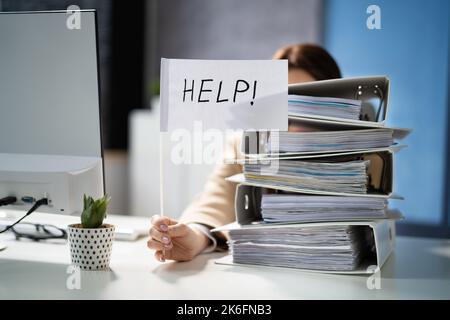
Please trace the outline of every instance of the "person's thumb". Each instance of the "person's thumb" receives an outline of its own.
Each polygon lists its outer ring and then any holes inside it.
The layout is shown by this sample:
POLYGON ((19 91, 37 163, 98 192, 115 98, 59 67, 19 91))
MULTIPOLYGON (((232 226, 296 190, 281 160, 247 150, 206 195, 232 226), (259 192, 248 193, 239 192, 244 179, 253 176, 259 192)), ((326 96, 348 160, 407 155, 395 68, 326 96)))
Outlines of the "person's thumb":
POLYGON ((176 221, 173 220, 165 216, 154 215, 151 219, 151 221, 152 225, 156 227, 159 231, 165 232, 168 230, 168 226, 172 224, 176 224, 176 221))

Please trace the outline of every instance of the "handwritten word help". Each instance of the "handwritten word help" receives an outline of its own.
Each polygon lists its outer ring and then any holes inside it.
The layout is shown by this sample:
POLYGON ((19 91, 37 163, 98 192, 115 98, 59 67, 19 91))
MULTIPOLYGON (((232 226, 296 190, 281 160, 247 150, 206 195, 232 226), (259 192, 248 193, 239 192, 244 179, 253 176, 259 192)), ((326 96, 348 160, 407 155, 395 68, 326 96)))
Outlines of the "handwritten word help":
POLYGON ((183 102, 189 101, 199 103, 206 103, 214 101, 217 103, 223 103, 232 101, 234 103, 239 102, 239 100, 245 101, 250 100, 250 105, 253 106, 256 95, 257 87, 257 80, 252 81, 248 81, 241 79, 236 80, 236 81, 228 86, 222 81, 216 81, 213 79, 203 79, 197 80, 184 78, 183 102))

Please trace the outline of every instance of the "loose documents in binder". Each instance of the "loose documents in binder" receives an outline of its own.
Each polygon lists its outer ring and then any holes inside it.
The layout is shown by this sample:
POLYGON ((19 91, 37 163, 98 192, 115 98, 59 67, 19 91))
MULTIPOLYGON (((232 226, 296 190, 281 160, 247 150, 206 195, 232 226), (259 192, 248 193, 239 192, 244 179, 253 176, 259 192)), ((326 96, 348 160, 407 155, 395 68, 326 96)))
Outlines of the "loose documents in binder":
POLYGON ((328 154, 295 156, 289 158, 251 159, 244 162, 244 173, 225 178, 229 181, 252 186, 263 187, 291 192, 310 194, 352 196, 380 197, 385 198, 392 197, 399 198, 392 194, 393 182, 393 153, 399 150, 395 147, 369 151, 328 154))
POLYGON ((387 208, 387 200, 380 198, 328 196, 313 196, 300 194, 278 193, 263 194, 261 201, 261 215, 264 222, 269 223, 315 222, 324 221, 341 221, 378 219, 387 217, 386 206, 387 208))
POLYGON ((305 228, 299 227, 241 229, 231 230, 229 244, 234 263, 259 264, 270 266, 280 266, 307 269, 351 271, 359 266, 366 252, 365 247, 374 245, 365 241, 367 229, 353 226, 336 226, 330 225, 305 228))
POLYGON ((353 112, 357 110, 352 110, 350 117, 344 110, 336 108, 331 112, 331 108, 319 108, 313 109, 312 104, 318 102, 307 99, 308 104, 301 103, 309 107, 295 110, 289 107, 289 119, 299 119, 312 124, 320 122, 350 127, 364 127, 369 128, 384 127, 388 112, 389 84, 389 79, 384 76, 370 76, 366 77, 335 79, 295 84, 289 85, 289 95, 293 95, 313 97, 317 98, 322 103, 321 106, 331 97, 331 101, 336 103, 343 102, 357 105, 359 111, 356 116, 353 112))
POLYGON ((360 150, 373 148, 386 147, 393 145, 393 129, 381 128, 379 129, 347 130, 333 131, 297 132, 271 132, 268 136, 267 148, 266 153, 283 153, 306 152, 327 152, 339 150, 360 150), (275 141, 271 140, 278 139, 275 141))
POLYGON ((361 109, 361 100, 324 97, 319 97, 290 94, 288 97, 288 112, 289 116, 325 116, 346 119, 359 120, 361 109))
POLYGON ((402 214, 397 210, 387 209, 387 199, 373 197, 354 197, 350 196, 346 197, 338 196, 313 196, 295 193, 290 193, 274 189, 242 185, 237 185, 235 206, 236 212, 236 222, 242 225, 253 224, 283 224, 319 222, 358 221, 363 221, 387 219, 399 219, 403 218, 402 214))
POLYGON ((359 160, 343 162, 334 162, 316 159, 307 161, 295 160, 279 160, 275 171, 272 163, 263 163, 259 161, 256 164, 248 163, 244 165, 244 174, 247 181, 252 182, 269 182, 274 185, 294 187, 301 189, 307 189, 319 191, 355 193, 367 194, 367 169, 370 161, 359 160))
POLYGON ((214 231, 229 232, 229 245, 231 254, 216 261, 217 264, 237 265, 245 265, 294 268, 312 271, 335 273, 372 273, 380 269, 394 248, 395 234, 395 227, 394 220, 388 219, 385 220, 313 223, 274 225, 239 225, 235 223, 211 230, 214 231))

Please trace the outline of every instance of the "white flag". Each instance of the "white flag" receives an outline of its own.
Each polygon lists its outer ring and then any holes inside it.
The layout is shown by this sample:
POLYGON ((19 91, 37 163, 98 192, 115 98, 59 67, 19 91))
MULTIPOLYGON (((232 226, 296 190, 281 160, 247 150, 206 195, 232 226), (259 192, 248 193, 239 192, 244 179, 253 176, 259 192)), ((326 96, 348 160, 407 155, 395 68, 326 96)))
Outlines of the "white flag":
POLYGON ((161 102, 160 131, 171 131, 175 129, 184 129, 193 130, 194 124, 200 121, 203 129, 212 129, 275 130, 288 131, 288 99, 287 95, 288 83, 288 69, 287 60, 197 60, 161 59, 161 91, 160 96, 161 102))

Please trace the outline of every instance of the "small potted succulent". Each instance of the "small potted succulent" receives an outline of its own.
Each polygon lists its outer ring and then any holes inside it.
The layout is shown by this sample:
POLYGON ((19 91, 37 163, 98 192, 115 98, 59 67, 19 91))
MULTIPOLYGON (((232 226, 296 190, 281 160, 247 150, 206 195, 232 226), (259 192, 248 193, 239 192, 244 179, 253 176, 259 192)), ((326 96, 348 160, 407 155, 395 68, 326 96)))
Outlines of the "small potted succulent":
POLYGON ((84 195, 84 204, 83 211, 81 215, 81 224, 73 224, 68 226, 68 237, 70 248, 72 264, 79 267, 84 270, 104 270, 109 268, 110 258, 115 227, 112 225, 103 223, 107 213, 107 207, 110 199, 107 195, 95 201, 92 197, 84 195))

